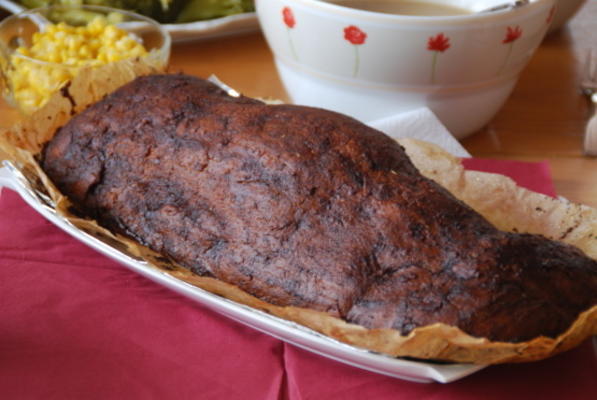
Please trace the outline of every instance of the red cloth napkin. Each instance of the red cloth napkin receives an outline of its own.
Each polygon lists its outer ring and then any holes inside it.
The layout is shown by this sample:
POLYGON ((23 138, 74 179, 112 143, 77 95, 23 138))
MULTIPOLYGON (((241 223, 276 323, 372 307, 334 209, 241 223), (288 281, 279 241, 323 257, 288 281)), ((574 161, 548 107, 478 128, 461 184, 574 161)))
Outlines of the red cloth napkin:
POLYGON ((556 191, 552 181, 548 162, 534 163, 526 163, 517 161, 470 158, 463 158, 462 163, 466 169, 478 171, 499 173, 508 176, 514 180, 519 186, 524 187, 533 191, 555 197, 556 191))
MULTIPOLYGON (((12 191, 4 190, 0 196, 0 398, 5 399, 122 399, 166 398, 179 399, 399 399, 594 399, 597 392, 597 358, 589 340, 576 349, 544 361, 525 364, 493 366, 451 384, 420 384, 382 376, 326 359, 284 343, 227 319, 134 273, 99 254, 63 233, 32 210, 12 191)), ((467 160, 467 168, 509 173, 517 181, 550 195, 554 194, 547 164, 474 160, 467 160)))

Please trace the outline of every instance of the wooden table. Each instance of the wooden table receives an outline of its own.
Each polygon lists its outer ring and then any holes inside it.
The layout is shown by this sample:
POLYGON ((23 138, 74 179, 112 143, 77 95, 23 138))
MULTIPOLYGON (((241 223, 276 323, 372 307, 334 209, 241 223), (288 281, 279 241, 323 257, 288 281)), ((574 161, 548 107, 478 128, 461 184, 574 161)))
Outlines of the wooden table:
MULTIPOLYGON (((597 1, 589 1, 567 27, 547 37, 523 73, 515 90, 501 111, 487 127, 463 141, 464 146, 476 157, 481 157, 532 161, 549 160, 556 188, 559 194, 573 201, 597 207, 597 159, 582 156, 582 140, 590 109, 589 104, 579 91, 580 74, 584 51, 591 46, 597 48, 597 1)), ((204 77, 214 73, 222 80, 249 96, 288 99, 275 69, 270 51, 260 33, 245 35, 216 40, 174 45, 170 67, 171 72, 183 72, 204 77)), ((5 104, 0 103, 0 126, 8 126, 18 115, 8 110, 5 104)))

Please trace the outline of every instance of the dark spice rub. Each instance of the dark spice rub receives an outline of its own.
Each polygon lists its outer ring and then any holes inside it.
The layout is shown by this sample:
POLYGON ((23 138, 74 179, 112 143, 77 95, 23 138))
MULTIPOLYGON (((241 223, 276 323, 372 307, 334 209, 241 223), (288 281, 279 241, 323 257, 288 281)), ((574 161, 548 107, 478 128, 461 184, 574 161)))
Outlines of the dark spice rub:
POLYGON ((155 75, 135 80, 73 118, 44 148, 42 167, 59 189, 90 216, 112 230, 124 233, 196 272, 232 283, 249 293, 272 304, 297 306, 320 310, 368 328, 394 328, 406 334, 416 327, 441 322, 459 327, 467 333, 500 341, 523 341, 542 335, 555 336, 566 330, 579 314, 597 303, 597 263, 574 247, 535 235, 502 232, 441 187, 418 172, 396 141, 346 116, 318 109, 286 105, 270 106, 246 97, 232 98, 209 82, 184 75, 155 75))

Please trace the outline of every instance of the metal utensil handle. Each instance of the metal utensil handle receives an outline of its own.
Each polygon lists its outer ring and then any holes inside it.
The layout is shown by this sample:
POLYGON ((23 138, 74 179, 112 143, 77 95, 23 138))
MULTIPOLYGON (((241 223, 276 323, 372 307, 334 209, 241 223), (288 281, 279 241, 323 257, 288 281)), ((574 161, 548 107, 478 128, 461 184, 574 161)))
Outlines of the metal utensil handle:
POLYGON ((529 0, 517 0, 515 1, 495 6, 479 11, 479 13, 483 13, 501 11, 509 10, 518 8, 527 5, 529 2, 529 0))
POLYGON ((586 155, 593 156, 597 156, 597 92, 592 94, 591 99, 593 103, 593 114, 587 124, 584 139, 584 151, 586 155))

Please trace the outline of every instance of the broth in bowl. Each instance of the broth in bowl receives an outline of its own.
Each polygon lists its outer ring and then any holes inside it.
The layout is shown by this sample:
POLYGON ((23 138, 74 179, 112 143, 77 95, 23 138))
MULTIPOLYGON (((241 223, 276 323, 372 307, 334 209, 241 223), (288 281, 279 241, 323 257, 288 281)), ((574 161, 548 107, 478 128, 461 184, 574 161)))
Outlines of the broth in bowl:
POLYGON ((465 15, 473 12, 465 8, 459 7, 452 5, 435 2, 431 2, 411 0, 329 0, 325 2, 366 11, 402 15, 425 16, 446 16, 465 15))

